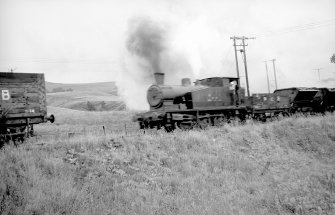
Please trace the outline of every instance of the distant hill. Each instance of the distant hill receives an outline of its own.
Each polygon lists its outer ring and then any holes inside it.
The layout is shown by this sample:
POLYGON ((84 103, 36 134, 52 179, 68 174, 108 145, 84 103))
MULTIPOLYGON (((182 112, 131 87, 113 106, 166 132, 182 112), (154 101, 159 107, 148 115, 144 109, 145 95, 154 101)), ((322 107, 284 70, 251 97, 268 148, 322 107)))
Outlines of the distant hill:
POLYGON ((327 84, 331 84, 333 88, 334 85, 335 87, 335 78, 329 78, 321 80, 323 83, 327 84))
POLYGON ((110 82, 90 83, 70 84, 46 82, 46 88, 48 92, 60 92, 56 89, 63 89, 63 91, 68 91, 68 89, 70 89, 74 91, 82 91, 80 92, 86 91, 90 91, 94 90, 96 91, 108 93, 112 94, 116 96, 118 91, 117 92, 117 88, 115 82, 110 82))
POLYGON ((101 111, 120 110, 124 110, 126 107, 123 101, 120 99, 115 82, 109 82, 77 84, 66 84, 58 83, 46 82, 47 96, 47 102, 49 106, 59 107, 87 111, 101 111))

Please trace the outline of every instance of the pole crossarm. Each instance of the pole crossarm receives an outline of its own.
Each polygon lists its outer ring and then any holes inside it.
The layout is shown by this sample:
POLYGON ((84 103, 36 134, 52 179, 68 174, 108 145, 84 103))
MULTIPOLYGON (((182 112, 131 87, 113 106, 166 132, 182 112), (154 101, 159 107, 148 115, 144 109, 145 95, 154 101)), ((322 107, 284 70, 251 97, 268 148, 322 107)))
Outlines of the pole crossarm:
MULTIPOLYGON (((247 44, 245 44, 245 40, 252 39, 257 39, 254 37, 248 37, 242 36, 236 37, 238 36, 233 36, 229 38, 233 40, 233 44, 235 53, 236 69, 237 73, 237 77, 240 78, 239 71, 237 55, 237 51, 236 47, 238 46, 242 46, 244 48, 238 51, 243 52, 244 57, 243 59, 245 70, 245 74, 247 89, 247 93, 248 97, 250 96, 249 83, 248 76, 247 63, 246 52, 245 47, 249 45, 247 44), (241 40, 242 44, 237 45, 236 42, 236 40, 241 40)), ((240 87, 240 83, 238 83, 239 88, 240 87)))

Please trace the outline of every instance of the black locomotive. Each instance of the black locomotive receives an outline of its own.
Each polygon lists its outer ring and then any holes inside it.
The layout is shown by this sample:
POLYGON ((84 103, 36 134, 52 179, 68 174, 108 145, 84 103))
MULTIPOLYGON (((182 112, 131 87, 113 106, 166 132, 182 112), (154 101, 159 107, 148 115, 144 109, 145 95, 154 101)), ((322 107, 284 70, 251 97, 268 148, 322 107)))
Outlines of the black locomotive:
POLYGON ((272 93, 254 94, 249 97, 245 97, 245 90, 239 87, 239 79, 231 77, 214 77, 198 80, 192 85, 190 79, 183 79, 181 85, 164 85, 164 74, 160 73, 155 73, 156 84, 149 87, 147 94, 147 99, 150 106, 150 111, 143 113, 135 114, 133 120, 138 122, 141 129, 154 128, 160 128, 164 127, 168 132, 178 127, 182 129, 188 129, 196 126, 202 128, 213 125, 218 125, 235 120, 243 121, 247 118, 251 118, 264 121, 268 118, 280 116, 287 116, 291 114, 299 112, 310 113, 332 111, 335 109, 335 89, 323 88, 289 88, 276 90, 272 93))

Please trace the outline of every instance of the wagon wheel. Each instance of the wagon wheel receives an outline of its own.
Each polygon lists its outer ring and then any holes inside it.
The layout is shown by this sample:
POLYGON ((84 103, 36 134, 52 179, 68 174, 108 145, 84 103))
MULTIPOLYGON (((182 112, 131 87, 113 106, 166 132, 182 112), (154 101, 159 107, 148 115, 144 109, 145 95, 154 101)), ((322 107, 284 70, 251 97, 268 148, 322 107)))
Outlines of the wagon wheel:
POLYGON ((263 114, 258 114, 254 116, 254 119, 260 122, 266 122, 266 116, 263 114))
POLYGON ((285 111, 281 112, 275 114, 276 119, 280 120, 281 119, 286 118, 284 117, 289 117, 289 113, 285 111))
POLYGON ((21 127, 20 130, 23 134, 18 135, 18 138, 17 139, 22 143, 26 140, 28 136, 33 136, 33 129, 31 133, 31 131, 29 131, 28 127, 24 126, 25 127, 21 127), (26 128, 27 129, 26 133, 24 133, 23 132, 25 132, 26 128))
POLYGON ((162 128, 162 124, 161 123, 157 123, 156 128, 158 130, 160 130, 162 128))
POLYGON ((9 137, 7 137, 7 141, 11 140, 16 145, 21 144, 19 143, 24 143, 24 142, 29 136, 33 136, 33 131, 32 126, 29 130, 27 126, 21 126, 19 127, 9 128, 9 133, 7 133, 12 135, 9 137))
POLYGON ((210 126, 211 126, 211 124, 210 119, 206 117, 207 118, 203 118, 199 120, 198 124, 199 128, 204 129, 210 126))
POLYGON ((1 126, 0 129, 0 148, 2 148, 2 147, 6 142, 7 141, 6 138, 5 133, 6 135, 7 131, 6 128, 1 126))
POLYGON ((285 111, 283 112, 282 113, 284 117, 289 117, 291 115, 287 112, 285 111))
POLYGON ((139 125, 140 129, 145 129, 145 125, 144 122, 139 122, 139 125))
POLYGON ((213 120, 213 125, 216 126, 220 126, 225 124, 228 123, 228 119, 223 116, 219 116, 221 117, 214 117, 213 120))
POLYGON ((0 133, 0 149, 3 147, 6 142, 6 136, 5 135, 0 133))
POLYGON ((166 132, 171 132, 175 130, 175 126, 173 125, 164 125, 164 128, 166 132))
POLYGON ((148 121, 144 121, 143 123, 143 127, 144 129, 148 129, 149 127, 149 122, 148 121))
POLYGON ((194 124, 194 122, 190 121, 188 122, 180 122, 177 124, 178 128, 180 128, 182 130, 189 130, 193 128, 194 124))
POLYGON ((238 116, 239 123, 243 123, 242 124, 246 122, 247 118, 247 114, 246 113, 242 113, 238 115, 238 116))
POLYGON ((223 120, 223 118, 221 117, 214 117, 213 120, 213 125, 216 126, 220 126, 222 124, 223 120))
POLYGON ((229 122, 234 125, 239 125, 245 123, 246 119, 245 115, 237 115, 235 116, 230 118, 229 122))
POLYGON ((18 136, 18 140, 22 142, 23 143, 27 138, 35 136, 34 131, 33 125, 29 125, 31 126, 23 126, 19 128, 20 133, 23 133, 19 135, 18 136))

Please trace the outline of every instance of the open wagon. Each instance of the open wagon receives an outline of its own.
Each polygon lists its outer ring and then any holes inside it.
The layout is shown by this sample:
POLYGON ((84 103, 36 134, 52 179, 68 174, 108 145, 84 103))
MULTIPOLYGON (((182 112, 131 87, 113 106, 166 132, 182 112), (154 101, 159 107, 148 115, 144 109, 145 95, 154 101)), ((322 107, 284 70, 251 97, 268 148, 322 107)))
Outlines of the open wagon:
POLYGON ((0 73, 0 143, 3 143, 9 140, 16 140, 18 139, 22 141, 26 137, 33 134, 33 125, 49 121, 52 123, 55 119, 53 115, 48 116, 47 113, 46 94, 44 74, 32 73, 0 73))

